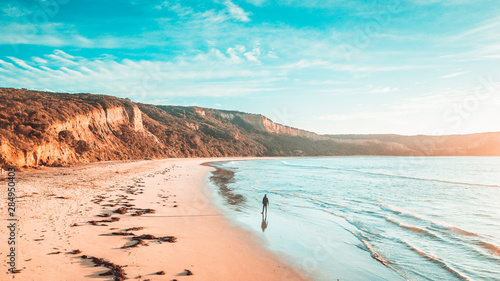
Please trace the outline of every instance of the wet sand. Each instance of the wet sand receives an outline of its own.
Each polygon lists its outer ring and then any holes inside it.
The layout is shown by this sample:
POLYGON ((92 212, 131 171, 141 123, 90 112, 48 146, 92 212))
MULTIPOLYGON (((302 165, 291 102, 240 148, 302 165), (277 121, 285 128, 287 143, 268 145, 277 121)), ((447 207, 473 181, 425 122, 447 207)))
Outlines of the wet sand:
POLYGON ((208 280, 307 280, 304 276, 281 259, 263 248, 257 236, 238 227, 212 205, 211 192, 207 189, 206 178, 213 168, 200 164, 220 159, 166 159, 164 160, 103 162, 72 167, 52 168, 16 173, 18 230, 16 238, 16 268, 21 270, 16 274, 8 273, 8 266, 5 262, 8 253, 6 220, 7 206, 6 180, 0 181, 0 208, 5 226, 0 227, 0 236, 6 241, 0 242, 1 269, 1 280, 94 280, 208 280))

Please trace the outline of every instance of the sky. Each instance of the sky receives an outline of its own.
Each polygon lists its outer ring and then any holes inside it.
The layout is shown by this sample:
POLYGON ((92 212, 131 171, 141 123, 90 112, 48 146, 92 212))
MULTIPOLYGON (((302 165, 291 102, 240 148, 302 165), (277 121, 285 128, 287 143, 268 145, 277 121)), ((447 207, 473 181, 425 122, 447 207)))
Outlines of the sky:
POLYGON ((500 131, 500 5, 497 0, 373 0, 369 1, 347 0, 154 0, 149 1, 129 0, 5 0, 0 2, 0 86, 59 92, 106 94, 151 104, 197 106, 261 114, 278 123, 323 134, 369 134, 442 135, 500 131))

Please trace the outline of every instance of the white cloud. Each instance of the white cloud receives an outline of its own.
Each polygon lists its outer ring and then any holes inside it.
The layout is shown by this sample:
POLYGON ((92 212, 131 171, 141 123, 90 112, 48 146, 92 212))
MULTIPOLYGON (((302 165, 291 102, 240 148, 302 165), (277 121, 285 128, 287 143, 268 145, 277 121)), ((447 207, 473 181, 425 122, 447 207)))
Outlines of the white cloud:
POLYGON ((268 58, 276 59, 279 58, 274 51, 269 51, 267 55, 268 58))
POLYGON ((242 22, 250 22, 249 13, 245 12, 242 8, 236 5, 229 0, 228 0, 223 3, 226 5, 226 6, 231 17, 242 22))
POLYGON ((312 80, 305 82, 304 83, 304 84, 314 86, 328 86, 341 85, 346 83, 346 81, 334 80, 329 79, 325 80, 319 80, 315 79, 317 80, 312 80))
POLYGON ((458 51, 446 56, 442 56, 441 58, 450 58, 457 62, 478 61, 487 61, 490 59, 497 59, 498 51, 500 51, 500 42, 498 39, 498 35, 500 31, 500 17, 494 17, 496 18, 489 19, 482 22, 478 25, 468 30, 462 32, 456 35, 436 38, 435 40, 439 45, 442 42, 446 42, 454 47, 460 47, 461 51, 458 51))
POLYGON ((303 59, 299 61, 298 62, 285 65, 283 68, 296 69, 316 67, 331 67, 329 66, 333 65, 328 62, 320 59, 311 61, 312 60, 305 59, 303 59))
POLYGON ((156 9, 160 10, 164 8, 166 8, 174 12, 178 15, 182 17, 183 17, 194 14, 195 13, 193 9, 189 7, 182 6, 182 5, 178 3, 174 4, 169 3, 169 1, 166 1, 161 4, 155 7, 156 9))
POLYGON ((59 61, 67 65, 67 64, 72 65, 77 65, 77 63, 71 60, 55 54, 50 54, 45 56, 48 58, 50 58, 50 59, 59 61))
POLYGON ((192 59, 195 61, 199 61, 215 63, 218 62, 236 63, 240 63, 244 61, 242 56, 246 58, 249 62, 261 62, 257 58, 261 53, 260 49, 256 48, 249 52, 245 53, 246 49, 245 46, 237 45, 233 47, 227 48, 226 52, 227 56, 220 51, 219 49, 215 48, 210 49, 207 53, 198 54, 192 59))
POLYGON ((0 59, 0 65, 5 68, 15 68, 15 66, 11 63, 4 61, 0 59))
POLYGON ((70 46, 77 46, 86 48, 94 46, 91 40, 80 35, 75 31, 73 26, 57 23, 34 24, 34 23, 27 22, 25 23, 11 23, 0 26, 0 44, 9 45, 38 45, 55 47, 70 46))
POLYGON ((221 51, 216 48, 211 48, 208 53, 204 53, 196 55, 193 59, 193 60, 198 61, 207 61, 213 59, 214 59, 217 61, 221 60, 221 61, 229 59, 221 52, 221 51))
MULTIPOLYGON (((153 61, 122 59, 118 59, 108 56, 92 59, 75 56, 57 49, 51 54, 44 55, 43 58, 33 57, 29 61, 22 60, 15 57, 7 57, 12 63, 0 59, 0 84, 9 87, 36 89, 50 89, 54 91, 71 92, 87 92, 102 93, 138 99, 146 99, 156 96, 209 96, 244 95, 277 90, 276 81, 280 81, 279 75, 267 69, 262 69, 260 64, 251 63, 244 56, 246 49, 242 44, 228 49, 228 56, 215 48, 194 58, 180 58, 169 61, 153 61)), ((256 54, 261 51, 253 50, 256 54)))
POLYGON ((46 64, 48 61, 39 57, 32 57, 32 60, 37 63, 44 64, 46 64))
POLYGON ((492 20, 488 20, 488 22, 484 23, 480 26, 471 29, 449 39, 452 41, 455 41, 461 39, 484 32, 485 31, 493 29, 500 26, 500 17, 497 17, 492 20))
POLYGON ((193 8, 181 5, 179 2, 174 4, 168 1, 163 2, 159 5, 155 6, 155 9, 161 10, 165 8, 170 10, 177 14, 180 17, 186 18, 190 18, 194 22, 202 22, 210 24, 219 23, 232 19, 243 22, 250 22, 249 13, 245 12, 242 8, 238 6, 229 0, 227 0, 223 3, 226 9, 221 10, 217 10, 213 9, 200 12, 195 11, 193 8))
POLYGON ((399 91, 399 88, 397 87, 375 87, 377 88, 372 88, 372 89, 367 91, 367 93, 380 94, 384 93, 388 93, 392 92, 399 91))
POLYGON ((11 5, 12 4, 9 4, 7 5, 1 9, 4 15, 8 17, 14 18, 18 18, 31 13, 29 10, 11 5))
POLYGON ((8 58, 12 60, 14 63, 23 68, 27 70, 36 71, 40 71, 40 70, 33 67, 29 65, 24 61, 16 58, 14 57, 8 56, 8 58))
MULTIPOLYGON (((0 45, 11 45, 14 47, 17 45, 31 45, 48 46, 58 48, 69 46, 81 48, 97 48, 114 49, 127 47, 132 49, 155 46, 164 46, 167 39, 168 32, 172 32, 171 26, 168 26, 163 30, 148 31, 141 34, 133 34, 129 36, 122 36, 118 37, 107 35, 98 35, 94 37, 81 36, 75 26, 58 23, 50 23, 37 25, 30 23, 10 23, 5 25, 0 25, 0 45)), ((175 36, 185 36, 186 30, 177 28, 172 31, 179 31, 175 36)), ((200 26, 216 19, 206 16, 200 26)))
POLYGON ((246 53, 244 53, 244 55, 248 61, 255 62, 261 63, 260 62, 258 58, 261 54, 261 52, 259 48, 255 48, 251 51, 246 53))
POLYGON ((56 49, 55 51, 54 49, 54 54, 67 59, 71 59, 70 60, 75 58, 75 57, 61 50, 56 49))
POLYGON ((348 63, 333 63, 333 62, 321 59, 316 59, 312 60, 306 59, 301 59, 299 62, 291 63, 281 66, 282 68, 291 70, 296 69, 312 68, 321 69, 325 69, 333 71, 344 72, 377 72, 386 71, 388 72, 405 70, 426 69, 434 67, 431 65, 410 65, 406 64, 400 65, 359 65, 348 63))
POLYGON ((82 73, 71 69, 69 69, 66 67, 62 67, 60 68, 63 72, 64 71, 73 76, 77 76, 75 77, 81 76, 79 77, 85 76, 82 73))
POLYGON ((441 79, 445 79, 459 76, 470 72, 468 71, 464 71, 462 72, 458 72, 445 75, 438 77, 441 79))
POLYGON ((240 46, 236 46, 233 48, 228 48, 227 51, 228 56, 229 54, 230 60, 234 63, 239 63, 243 61, 239 55, 243 54, 245 52, 246 48, 244 46, 238 45, 240 46))
POLYGON ((172 8, 170 7, 175 6, 170 3, 170 1, 163 1, 163 2, 155 6, 154 8, 158 10, 162 10, 164 8, 172 8))

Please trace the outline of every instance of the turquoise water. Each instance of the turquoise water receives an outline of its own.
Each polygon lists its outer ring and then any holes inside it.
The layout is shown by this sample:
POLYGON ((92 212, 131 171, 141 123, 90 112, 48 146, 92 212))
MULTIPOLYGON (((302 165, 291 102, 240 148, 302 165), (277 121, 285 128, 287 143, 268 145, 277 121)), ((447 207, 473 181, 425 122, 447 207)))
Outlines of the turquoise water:
MULTIPOLYGON (((225 183, 233 196, 242 196, 240 201, 226 200, 227 192, 221 193, 217 202, 228 211, 230 217, 246 228, 258 233, 268 248, 286 257, 298 268, 318 280, 500 280, 500 157, 446 157, 424 158, 386 157, 336 157, 332 158, 295 158, 275 160, 240 161, 213 163, 218 167, 235 172, 234 176, 225 183), (267 218, 261 216, 263 194, 268 194, 270 205, 267 218)), ((213 184, 214 191, 220 188, 213 184)))

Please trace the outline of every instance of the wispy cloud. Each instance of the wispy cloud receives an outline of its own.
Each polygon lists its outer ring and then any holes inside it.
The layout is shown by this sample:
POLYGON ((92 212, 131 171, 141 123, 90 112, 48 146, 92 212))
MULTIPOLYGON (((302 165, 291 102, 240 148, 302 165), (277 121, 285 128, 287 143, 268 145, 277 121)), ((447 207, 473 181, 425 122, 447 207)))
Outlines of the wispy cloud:
POLYGON ((24 61, 20 59, 14 58, 16 57, 9 57, 11 56, 7 57, 10 59, 17 65, 24 69, 32 71, 40 71, 40 70, 29 65, 24 61))
POLYGON ((246 12, 240 7, 229 0, 226 0, 223 4, 223 9, 212 9, 201 11, 195 11, 192 7, 181 5, 182 2, 178 2, 166 1, 154 7, 158 10, 167 9, 175 13, 179 16, 184 18, 189 17, 193 18, 195 20, 200 20, 210 22, 221 22, 232 19, 242 22, 249 22, 250 18, 249 17, 250 13, 246 12))
POLYGON ((471 36, 476 35, 495 28, 500 27, 500 17, 498 17, 493 19, 489 19, 488 22, 484 23, 481 25, 461 33, 450 38, 451 41, 455 41, 463 39, 471 36))
POLYGON ((300 60, 300 61, 288 64, 283 65, 282 68, 287 69, 303 69, 307 68, 326 69, 333 71, 344 72, 373 72, 380 71, 389 72, 393 71, 406 70, 425 69, 432 68, 432 65, 410 65, 406 64, 398 65, 360 65, 348 63, 336 63, 320 59, 313 60, 304 59, 300 60))
POLYGON ((380 87, 371 87, 371 89, 367 91, 367 93, 376 94, 382 94, 394 92, 399 91, 399 88, 397 87, 389 87, 391 86, 384 87, 378 86, 380 87))
POLYGON ((224 3, 227 7, 228 11, 232 18, 244 22, 250 22, 249 13, 245 12, 242 8, 236 5, 232 2, 230 0, 226 0, 224 3))
POLYGON ((49 23, 37 24, 26 22, 28 23, 10 23, 6 25, 0 26, 0 44, 7 45, 38 45, 56 47, 68 46, 91 47, 95 47, 91 40, 79 34, 75 31, 73 26, 59 23, 49 23))
POLYGON ((15 66, 11 63, 7 62, 3 60, 0 60, 0 65, 5 68, 14 68, 15 66))
POLYGON ((0 9, 4 16, 12 18, 18 18, 29 14, 32 12, 27 9, 23 7, 13 6, 12 4, 8 4, 5 6, 0 8, 0 9))
POLYGON ((459 76, 470 72, 468 71, 464 71, 460 72, 457 72, 445 75, 444 75, 438 78, 445 79, 446 79, 459 76))
POLYGON ((261 50, 258 48, 254 48, 252 51, 244 53, 245 58, 249 61, 254 62, 260 63, 259 59, 258 58, 261 54, 261 50))
POLYGON ((192 59, 182 58, 171 61, 159 61, 99 59, 89 59, 71 55, 58 49, 51 54, 45 54, 43 58, 35 57, 30 61, 25 61, 12 56, 7 57, 11 62, 0 60, 0 64, 4 71, 0 72, 0 82, 10 81, 9 86, 38 89, 49 89, 55 91, 90 92, 113 94, 126 97, 144 98, 154 96, 207 96, 240 95, 277 90, 274 82, 279 81, 276 75, 267 70, 250 66, 255 61, 247 58, 249 52, 256 56, 259 51, 245 52, 246 48, 242 46, 236 46, 227 50, 228 56, 214 49, 203 55, 198 56, 192 59), (22 81, 13 82, 18 77, 23 77, 22 81))

